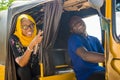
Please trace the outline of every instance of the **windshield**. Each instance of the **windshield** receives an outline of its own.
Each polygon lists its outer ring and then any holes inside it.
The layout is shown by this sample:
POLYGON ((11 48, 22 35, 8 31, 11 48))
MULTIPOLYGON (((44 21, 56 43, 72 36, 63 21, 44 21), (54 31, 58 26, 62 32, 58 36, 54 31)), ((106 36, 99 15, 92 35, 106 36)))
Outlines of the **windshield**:
POLYGON ((120 38, 120 21, 119 23, 120 15, 120 1, 116 0, 116 13, 115 11, 116 15, 116 33, 119 38, 120 38))
POLYGON ((85 28, 87 28, 87 32, 88 34, 96 37, 101 41, 101 30, 99 16, 98 15, 95 15, 85 18, 82 19, 85 21, 87 27, 85 28))

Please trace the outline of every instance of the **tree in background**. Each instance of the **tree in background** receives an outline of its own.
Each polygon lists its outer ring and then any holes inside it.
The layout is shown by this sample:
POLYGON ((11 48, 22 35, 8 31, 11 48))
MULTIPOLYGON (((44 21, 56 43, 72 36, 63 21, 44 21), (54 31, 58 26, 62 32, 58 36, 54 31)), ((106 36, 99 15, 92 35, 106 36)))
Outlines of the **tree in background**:
POLYGON ((11 4, 13 1, 16 1, 14 0, 0 0, 0 11, 8 9, 8 8, 11 4))

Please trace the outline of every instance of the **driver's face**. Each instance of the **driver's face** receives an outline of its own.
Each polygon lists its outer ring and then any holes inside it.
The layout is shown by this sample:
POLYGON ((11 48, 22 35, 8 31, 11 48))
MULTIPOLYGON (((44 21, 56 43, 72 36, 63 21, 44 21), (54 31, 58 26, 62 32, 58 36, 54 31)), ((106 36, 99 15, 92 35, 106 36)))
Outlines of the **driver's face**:
POLYGON ((86 32, 86 26, 84 22, 80 22, 82 23, 78 23, 75 25, 74 26, 72 30, 73 32, 78 34, 82 34, 86 32))

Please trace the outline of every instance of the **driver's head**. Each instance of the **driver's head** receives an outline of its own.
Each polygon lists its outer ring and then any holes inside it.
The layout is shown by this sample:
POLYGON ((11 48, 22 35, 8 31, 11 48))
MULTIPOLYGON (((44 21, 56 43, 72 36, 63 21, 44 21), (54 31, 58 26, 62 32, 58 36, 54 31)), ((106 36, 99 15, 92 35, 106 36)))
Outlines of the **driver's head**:
POLYGON ((70 20, 69 24, 70 28, 70 31, 73 33, 80 34, 84 34, 86 31, 86 26, 84 22, 81 17, 77 16, 73 16, 70 20))

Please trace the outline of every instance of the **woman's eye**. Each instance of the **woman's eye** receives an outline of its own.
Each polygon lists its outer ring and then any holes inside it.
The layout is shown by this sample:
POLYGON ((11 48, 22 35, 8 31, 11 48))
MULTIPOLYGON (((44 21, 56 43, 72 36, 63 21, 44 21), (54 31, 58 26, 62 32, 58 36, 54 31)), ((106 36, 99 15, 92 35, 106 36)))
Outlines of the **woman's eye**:
POLYGON ((26 26, 22 26, 22 29, 26 30, 28 27, 26 26))

